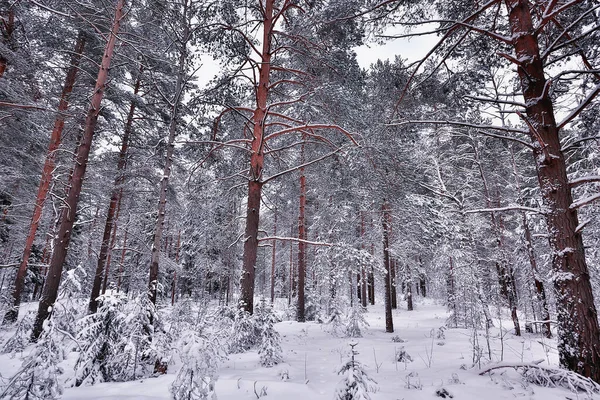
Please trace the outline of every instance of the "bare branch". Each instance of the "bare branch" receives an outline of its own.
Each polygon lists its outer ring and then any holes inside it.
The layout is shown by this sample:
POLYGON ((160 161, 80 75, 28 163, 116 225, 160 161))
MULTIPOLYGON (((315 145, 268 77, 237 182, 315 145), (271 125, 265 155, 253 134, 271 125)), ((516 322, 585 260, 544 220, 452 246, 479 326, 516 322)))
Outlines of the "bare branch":
POLYGON ((269 237, 259 238, 258 241, 259 242, 270 240, 291 241, 299 242, 308 244, 312 245, 321 246, 333 247, 334 245, 329 243, 323 242, 315 242, 297 238, 289 237, 284 237, 272 236, 274 237, 269 237))
POLYGON ((515 211, 513 210, 523 211, 527 211, 535 213, 544 215, 546 213, 539 209, 528 207, 516 205, 512 205, 510 206, 494 208, 487 208, 470 210, 466 210, 465 213, 467 214, 480 213, 484 213, 488 212, 493 213, 498 212, 515 211))
POLYGON ((574 210, 580 208, 593 202, 600 199, 600 193, 596 193, 596 194, 589 196, 583 198, 573 202, 569 207, 569 209, 574 210))

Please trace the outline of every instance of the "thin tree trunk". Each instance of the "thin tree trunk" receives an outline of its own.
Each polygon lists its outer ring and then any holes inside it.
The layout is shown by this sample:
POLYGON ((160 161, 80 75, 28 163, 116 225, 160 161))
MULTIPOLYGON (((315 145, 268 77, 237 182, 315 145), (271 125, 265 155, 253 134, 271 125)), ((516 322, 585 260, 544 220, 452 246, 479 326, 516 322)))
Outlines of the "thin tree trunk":
MULTIPOLYGON (((48 149, 42 172, 41 180, 39 185, 32 218, 26 240, 22 258, 15 280, 12 296, 13 304, 12 308, 8 310, 4 317, 4 323, 12 323, 17 320, 21 299, 21 295, 24 285, 27 268, 29 259, 39 224, 42 214, 43 208, 49 189, 55 165, 56 152, 60 144, 65 121, 65 112, 68 108, 70 96, 72 92, 78 69, 78 65, 82 55, 86 39, 83 31, 80 31, 76 40, 74 49, 66 76, 58 108, 58 112, 51 135, 48 149)), ((13 16, 12 9, 9 15, 13 16)))
MULTIPOLYGON (((104 274, 104 284, 102 290, 103 294, 106 289, 106 284, 108 276, 108 258, 110 249, 115 246, 110 244, 113 225, 116 230, 116 220, 118 217, 118 209, 120 205, 125 179, 125 174, 130 137, 132 131, 136 105, 135 101, 131 101, 129 111, 125 125, 118 161, 117 170, 117 175, 114 182, 109 204, 104 228, 103 237, 92 288, 91 295, 88 307, 90 313, 95 313, 98 306, 96 298, 100 295, 101 283, 104 274)), ((142 67, 140 67, 139 74, 134 87, 134 96, 139 93, 141 82, 142 67)))
POLYGON ((391 299, 392 309, 397 309, 397 275, 396 271, 397 267, 397 262, 398 261, 391 257, 390 262, 390 269, 391 277, 390 275, 391 295, 391 299))
POLYGON ((114 53, 114 49, 121 22, 124 15, 124 6, 125 0, 118 0, 115 9, 114 20, 102 60, 90 106, 85 122, 82 139, 76 155, 73 171, 69 181, 69 189, 65 206, 62 210, 60 218, 60 224, 50 265, 47 278, 44 287, 32 333, 32 340, 37 341, 43 330, 43 323, 50 315, 50 311, 56 300, 63 267, 66 257, 75 219, 78 202, 87 166, 88 157, 90 152, 95 129, 107 81, 111 61, 114 53))
POLYGON ((412 272, 410 266, 410 262, 408 262, 405 267, 406 271, 406 276, 405 280, 406 286, 406 290, 407 310, 409 311, 413 311, 414 309, 413 303, 412 288, 412 272))
POLYGON ((121 287, 122 281, 122 277, 124 270, 124 265, 126 253, 126 249, 128 236, 128 228, 130 219, 129 215, 128 221, 126 225, 123 241, 123 247, 121 251, 121 256, 119 264, 119 268, 117 280, 117 293, 119 292, 121 287))
MULTIPOLYGON (((274 303, 275 295, 275 290, 276 268, 276 246, 277 240, 273 240, 272 254, 271 277, 270 287, 271 303, 272 304, 274 303)), ((275 209, 274 222, 274 227, 273 234, 276 238, 277 234, 277 218, 278 216, 277 209, 275 209)))
POLYGON ((544 74, 544 67, 540 55, 538 40, 534 27, 529 3, 524 0, 504 0, 507 7, 515 52, 520 60, 528 60, 520 63, 517 69, 525 102, 527 118, 530 129, 530 135, 535 145, 533 151, 537 169, 538 178, 546 214, 550 246, 553 252, 552 257, 553 272, 564 278, 554 280, 555 289, 557 294, 557 319, 559 360, 562 366, 594 380, 600 383, 600 329, 592 289, 588 267, 586 263, 582 235, 577 229, 579 223, 576 209, 572 208, 572 193, 568 182, 566 161, 562 150, 551 97, 544 74))
POLYGON ((385 308, 386 332, 390 333, 394 332, 392 311, 391 294, 391 282, 390 275, 391 263, 389 251, 389 242, 390 220, 390 209, 389 204, 385 199, 382 205, 383 244, 383 250, 385 273, 385 308))
MULTIPOLYGON (((298 284, 297 321, 300 322, 305 322, 305 289, 306 267, 306 243, 302 241, 307 240, 305 223, 306 195, 306 182, 305 169, 300 167, 300 187, 299 210, 298 237, 300 240, 298 244, 298 284)), ((301 154, 301 163, 304 163, 304 145, 302 145, 301 154)))
POLYGON ((266 0, 263 12, 263 26, 262 61, 259 68, 259 80, 256 90, 256 107, 252 117, 253 127, 253 138, 251 147, 250 174, 250 180, 248 184, 248 200, 241 284, 241 305, 248 313, 253 314, 254 281, 258 244, 259 219, 262 185, 261 181, 264 162, 264 120, 266 115, 271 65, 271 44, 273 32, 273 22, 274 0, 266 0))
POLYGON ((149 287, 150 299, 153 304, 156 304, 159 282, 159 266, 160 252, 165 222, 168 184, 172 169, 173 159, 178 123, 180 106, 184 92, 185 69, 188 58, 188 53, 187 44, 190 38, 190 27, 188 21, 188 0, 184 2, 183 16, 182 16, 185 26, 182 35, 181 46, 178 63, 178 74, 174 94, 174 98, 171 105, 172 108, 170 116, 168 131, 167 145, 164 170, 160 184, 158 211, 154 232, 150 266, 149 281, 149 287))

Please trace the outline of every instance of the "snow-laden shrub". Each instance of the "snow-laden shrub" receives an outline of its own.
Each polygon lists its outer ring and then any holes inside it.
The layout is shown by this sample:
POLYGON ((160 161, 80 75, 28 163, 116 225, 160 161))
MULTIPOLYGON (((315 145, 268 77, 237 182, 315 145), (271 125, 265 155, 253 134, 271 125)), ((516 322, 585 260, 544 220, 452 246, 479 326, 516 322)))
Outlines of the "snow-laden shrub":
POLYGON ((114 293, 100 296, 99 300, 100 306, 97 312, 80 320, 80 330, 77 336, 79 342, 83 344, 76 364, 75 385, 90 384, 108 381, 129 381, 159 373, 164 373, 170 360, 170 338, 161 327, 159 315, 146 294, 142 294, 129 303, 122 295, 114 293))
POLYGON ((44 328, 42 334, 28 356, 24 358, 21 368, 14 376, 12 376, 4 387, 0 389, 0 398, 5 399, 39 399, 50 400, 57 399, 63 394, 63 387, 58 378, 64 372, 58 365, 64 358, 64 354, 60 339, 57 336, 53 320, 49 319, 44 322, 44 328))
POLYGON ((256 309, 256 323, 260 332, 259 346, 258 351, 260 358, 260 362, 263 367, 272 367, 280 363, 282 360, 281 337, 274 327, 274 323, 278 322, 276 316, 273 311, 271 306, 265 302, 264 302, 256 309))
POLYGON ((233 323, 231 326, 231 335, 229 341, 229 352, 230 354, 247 352, 259 342, 260 332, 257 326, 256 321, 250 314, 240 307, 235 312, 233 323))
POLYGON ((4 354, 9 353, 11 354, 11 358, 15 356, 16 353, 23 352, 26 346, 28 346, 30 342, 32 327, 33 329, 34 315, 32 311, 26 315, 18 322, 16 332, 2 345, 1 352, 4 354))
POLYGON ((343 379, 338 384, 335 391, 334 400, 370 400, 369 392, 376 392, 378 389, 377 382, 368 376, 363 365, 354 359, 358 353, 354 348, 357 344, 350 344, 352 350, 351 359, 342 366, 338 371, 338 375, 343 375, 343 379))
POLYGON ((219 363, 226 358, 223 345, 217 340, 218 336, 210 333, 210 329, 204 329, 205 334, 194 330, 189 330, 183 333, 181 338, 178 343, 178 350, 183 364, 170 388, 174 400, 201 400, 205 399, 216 400, 215 385, 219 363))
POLYGON ((330 328, 329 333, 337 337, 344 329, 343 312, 341 308, 336 304, 338 303, 333 303, 330 308, 330 314, 328 318, 328 324, 330 328))
POLYGON ((65 272, 63 281, 61 283, 57 300, 52 313, 52 318, 55 322, 57 328, 70 334, 75 335, 77 329, 76 324, 81 315, 82 309, 77 302, 78 295, 81 293, 84 281, 87 275, 85 270, 81 264, 76 267, 65 272))
POLYGON ((122 311, 125 298, 119 294, 107 294, 99 297, 98 301, 100 305, 96 313, 87 316, 81 319, 78 324, 80 328, 77 337, 78 342, 82 344, 77 362, 75 366, 75 386, 115 380, 113 368, 121 369, 118 365, 112 365, 111 357, 121 350, 118 345, 125 330, 125 322, 126 316, 122 311))
POLYGON ((349 313, 345 332, 347 337, 355 338, 362 337, 361 328, 367 328, 369 325, 364 317, 365 309, 359 304, 355 303, 355 305, 351 308, 349 313))

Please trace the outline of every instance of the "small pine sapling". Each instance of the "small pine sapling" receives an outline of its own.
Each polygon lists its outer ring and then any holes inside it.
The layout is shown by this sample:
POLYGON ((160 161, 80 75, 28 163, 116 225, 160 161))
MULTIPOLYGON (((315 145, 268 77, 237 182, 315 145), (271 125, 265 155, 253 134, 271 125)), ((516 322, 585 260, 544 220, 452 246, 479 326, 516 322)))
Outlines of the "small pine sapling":
POLYGON ((208 334, 204 334, 191 330, 184 333, 179 342, 179 351, 183 364, 170 388, 174 400, 216 400, 215 385, 219 363, 225 359, 226 357, 223 351, 223 346, 216 340, 214 335, 208 334))
POLYGON ((356 303, 351 309, 349 314, 345 332, 347 337, 356 338, 362 337, 361 327, 366 329, 369 325, 364 316, 364 308, 356 303))
POLYGON ((351 359, 342 366, 338 372, 338 375, 343 375, 343 379, 338 384, 335 391, 334 400, 370 400, 369 392, 376 392, 378 389, 377 382, 368 376, 363 365, 359 362, 355 360, 355 356, 359 354, 355 349, 358 343, 350 344, 352 350, 351 355, 351 359))
POLYGON ((1 352, 4 354, 10 353, 12 358, 14 358, 15 354, 21 352, 29 345, 31 336, 31 332, 33 327, 34 315, 33 313, 28 313, 18 322, 16 331, 2 346, 1 352))
POLYGON ((60 398, 64 389, 58 378, 63 372, 62 368, 57 365, 64 359, 64 353, 60 341, 57 337, 53 320, 49 319, 44 322, 43 332, 31 352, 23 361, 21 369, 11 378, 4 387, 0 389, 0 398, 5 399, 46 399, 51 400, 60 398))
POLYGON ((337 337, 343 330, 343 314, 340 308, 337 303, 332 303, 330 310, 330 315, 328 319, 328 323, 330 327, 329 331, 332 335, 337 337))
POLYGON ((260 357, 260 362, 263 367, 272 367, 280 363, 282 359, 281 338, 278 332, 274 329, 274 324, 278 321, 270 305, 263 301, 257 311, 257 323, 261 333, 258 352, 260 357))
POLYGON ((246 352, 256 345, 258 341, 260 333, 257 328, 255 319, 241 307, 236 310, 234 318, 229 344, 229 352, 230 354, 246 352))
POLYGON ((76 268, 66 271, 64 280, 61 284, 58 297, 53 310, 52 317, 58 329, 67 332, 72 335, 76 335, 76 323, 81 313, 82 309, 77 303, 77 299, 82 290, 83 284, 87 274, 82 265, 78 265, 76 268))
POLYGON ((82 344, 78 359, 75 366, 75 387, 84 384, 93 384, 98 382, 113 381, 114 374, 110 364, 111 356, 120 352, 118 345, 124 331, 125 320, 126 316, 121 310, 124 299, 121 295, 103 295, 98 298, 100 306, 96 313, 87 316, 79 321, 80 329, 76 339, 82 344))

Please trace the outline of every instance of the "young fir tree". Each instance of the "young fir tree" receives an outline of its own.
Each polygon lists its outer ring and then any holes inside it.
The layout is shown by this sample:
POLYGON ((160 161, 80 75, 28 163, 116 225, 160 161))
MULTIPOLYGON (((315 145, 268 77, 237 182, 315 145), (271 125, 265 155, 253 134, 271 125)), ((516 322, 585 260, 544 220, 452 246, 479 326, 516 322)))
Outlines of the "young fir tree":
POLYGON ((63 387, 61 382, 57 378, 63 373, 63 369, 57 365, 64 359, 64 354, 60 339, 57 337, 57 333, 54 321, 49 319, 44 324, 43 330, 42 334, 30 353, 24 360, 21 368, 8 382, 0 391, 0 398, 7 399, 41 399, 50 400, 60 398, 63 392, 63 387))
POLYGON ((217 372, 219 363, 226 357, 223 351, 223 347, 219 341, 215 339, 218 335, 200 333, 194 330, 190 330, 183 334, 179 342, 179 351, 183 364, 170 388, 171 394, 175 400, 201 400, 205 399, 216 400, 215 387, 215 383, 217 379, 217 372))
POLYGON ((365 328, 369 326, 368 322, 365 320, 364 313, 365 311, 362 307, 359 302, 355 302, 349 313, 348 319, 345 332, 347 337, 355 338, 362 337, 361 327, 365 328))
POLYGON ((342 366, 338 372, 339 375, 343 375, 343 379, 336 388, 334 400, 370 400, 369 392, 375 392, 378 388, 376 382, 368 376, 362 364, 355 360, 355 356, 359 354, 355 349, 357 343, 351 344, 352 352, 351 359, 342 366))
POLYGON ((270 305, 263 301, 257 311, 257 322, 258 328, 261 332, 258 352, 260 357, 260 362, 263 367, 272 367, 280 363, 282 359, 281 338, 279 333, 275 330, 274 325, 277 321, 277 319, 270 305))

